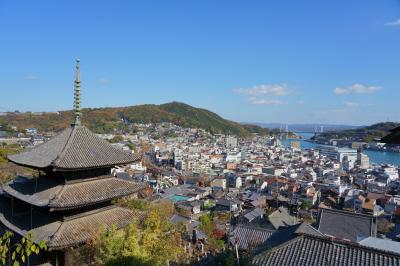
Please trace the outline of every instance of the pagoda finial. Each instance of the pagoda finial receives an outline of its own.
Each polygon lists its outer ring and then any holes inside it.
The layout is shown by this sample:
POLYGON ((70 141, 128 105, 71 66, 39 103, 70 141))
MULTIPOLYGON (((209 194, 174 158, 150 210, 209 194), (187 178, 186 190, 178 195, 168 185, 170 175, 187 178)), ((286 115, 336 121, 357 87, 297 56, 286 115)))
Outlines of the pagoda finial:
POLYGON ((76 75, 74 85, 74 112, 75 118, 74 125, 79 126, 81 125, 81 101, 80 76, 80 60, 78 59, 76 59, 76 75))

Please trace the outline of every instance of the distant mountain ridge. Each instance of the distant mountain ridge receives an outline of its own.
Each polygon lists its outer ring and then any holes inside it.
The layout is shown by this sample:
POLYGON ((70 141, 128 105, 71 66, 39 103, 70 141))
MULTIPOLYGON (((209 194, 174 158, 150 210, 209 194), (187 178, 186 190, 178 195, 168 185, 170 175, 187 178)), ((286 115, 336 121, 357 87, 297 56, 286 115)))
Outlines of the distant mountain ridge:
POLYGON ((338 131, 332 131, 319 134, 312 139, 321 142, 331 139, 344 139, 352 141, 360 141, 369 142, 375 139, 380 139, 388 134, 393 129, 400 126, 400 123, 394 122, 380 122, 382 123, 377 123, 369 126, 361 127, 355 129, 351 129, 338 131))
MULTIPOLYGON (((252 133, 267 134, 270 130, 255 125, 243 124, 225 119, 215 113, 205 109, 194 107, 184 103, 176 102, 171 102, 160 105, 150 104, 122 107, 88 108, 82 110, 82 123, 95 132, 100 133, 112 132, 113 128, 122 129, 126 126, 127 122, 134 123, 153 123, 170 122, 183 127, 201 128, 213 133, 221 133, 245 136, 252 133)), ((59 112, 27 113, 6 113, 0 117, 0 125, 18 126, 16 128, 38 128, 39 130, 58 131, 69 126, 73 120, 73 111, 61 111, 59 112)))
POLYGON ((319 123, 301 124, 295 124, 273 123, 258 123, 254 122, 256 123, 251 123, 259 126, 272 129, 273 128, 275 128, 285 130, 286 125, 288 126, 288 130, 291 131, 301 131, 314 132, 316 129, 319 133, 322 125, 323 131, 323 132, 332 131, 336 131, 352 129, 363 127, 364 126, 357 126, 341 124, 323 124, 319 123))

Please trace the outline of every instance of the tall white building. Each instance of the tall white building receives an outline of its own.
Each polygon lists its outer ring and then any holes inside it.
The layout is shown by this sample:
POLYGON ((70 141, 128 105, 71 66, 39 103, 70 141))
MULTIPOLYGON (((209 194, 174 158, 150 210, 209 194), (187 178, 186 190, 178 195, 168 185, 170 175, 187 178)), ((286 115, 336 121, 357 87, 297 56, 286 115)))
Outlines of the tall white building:
POLYGON ((317 149, 319 150, 320 154, 321 155, 325 156, 333 160, 338 160, 339 162, 343 162, 344 157, 347 157, 348 162, 352 163, 356 163, 357 159, 357 150, 353 149, 345 148, 340 148, 332 146, 319 146, 317 149))
POLYGON ((358 152, 357 157, 357 162, 361 169, 368 169, 369 167, 369 157, 365 154, 361 152, 358 152))
POLYGON ((228 152, 226 156, 226 162, 234 162, 238 163, 245 159, 245 153, 242 151, 238 151, 240 152, 228 152))
POLYGON ((338 156, 337 152, 338 148, 337 147, 329 146, 318 146, 316 149, 318 150, 320 155, 323 156, 325 156, 333 160, 338 160, 337 156, 338 156))
POLYGON ((174 157, 174 164, 175 168, 180 170, 184 169, 183 152, 181 149, 175 149, 173 153, 174 157))
POLYGON ((236 148, 237 146, 237 138, 233 136, 229 136, 231 135, 227 136, 225 141, 226 143, 226 147, 229 148, 236 148))
POLYGON ((357 150, 353 149, 345 148, 338 148, 337 151, 337 157, 340 162, 343 162, 344 157, 347 157, 347 160, 352 164, 356 163, 357 159, 357 150))

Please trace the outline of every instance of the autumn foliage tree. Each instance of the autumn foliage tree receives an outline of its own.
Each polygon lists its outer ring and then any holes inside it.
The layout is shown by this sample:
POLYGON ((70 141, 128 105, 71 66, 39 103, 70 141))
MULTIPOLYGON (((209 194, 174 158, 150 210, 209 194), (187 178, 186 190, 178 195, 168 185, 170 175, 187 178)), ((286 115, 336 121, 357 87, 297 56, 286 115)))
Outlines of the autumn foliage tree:
POLYGON ((146 217, 143 221, 135 219, 124 229, 118 229, 115 227, 107 228, 103 228, 96 239, 92 242, 90 250, 95 250, 91 258, 87 258, 85 253, 80 254, 81 261, 76 260, 74 265, 129 265, 148 266, 152 265, 156 266, 161 265, 165 265, 169 262, 181 262, 184 256, 182 241, 182 237, 179 231, 168 221, 173 211, 173 204, 161 203, 155 206, 149 206, 146 217))
POLYGON ((199 220, 201 224, 200 227, 206 234, 208 238, 208 245, 209 249, 216 250, 220 250, 224 248, 225 246, 225 242, 223 239, 225 235, 224 231, 217 227, 213 216, 209 214, 205 214, 205 215, 200 216, 199 220))
POLYGON ((215 228, 213 232, 213 236, 218 240, 220 240, 224 238, 225 234, 225 233, 222 229, 218 228, 215 228))

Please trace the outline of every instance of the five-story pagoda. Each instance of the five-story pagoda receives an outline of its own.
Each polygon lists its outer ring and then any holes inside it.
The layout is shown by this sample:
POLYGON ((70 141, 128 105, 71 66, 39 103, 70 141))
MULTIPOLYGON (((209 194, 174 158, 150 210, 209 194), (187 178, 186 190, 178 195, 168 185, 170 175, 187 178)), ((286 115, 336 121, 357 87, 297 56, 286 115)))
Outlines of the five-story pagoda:
POLYGON ((13 155, 8 156, 9 161, 19 165, 38 170, 39 178, 28 178, 19 176, 14 180, 4 185, 0 198, 0 223, 5 230, 9 230, 20 236, 24 236, 31 231, 35 242, 46 241, 48 252, 42 255, 42 259, 53 265, 70 265, 68 249, 72 247, 78 247, 94 237, 100 227, 114 225, 118 228, 124 227, 132 220, 133 214, 131 210, 111 204, 113 200, 123 197, 133 196, 146 187, 144 184, 129 181, 116 178, 110 175, 110 171, 113 166, 131 163, 140 160, 139 156, 117 149, 106 141, 97 136, 81 124, 80 93, 80 79, 79 60, 77 60, 76 69, 74 104, 75 121, 72 125, 50 140, 29 150, 13 155))

